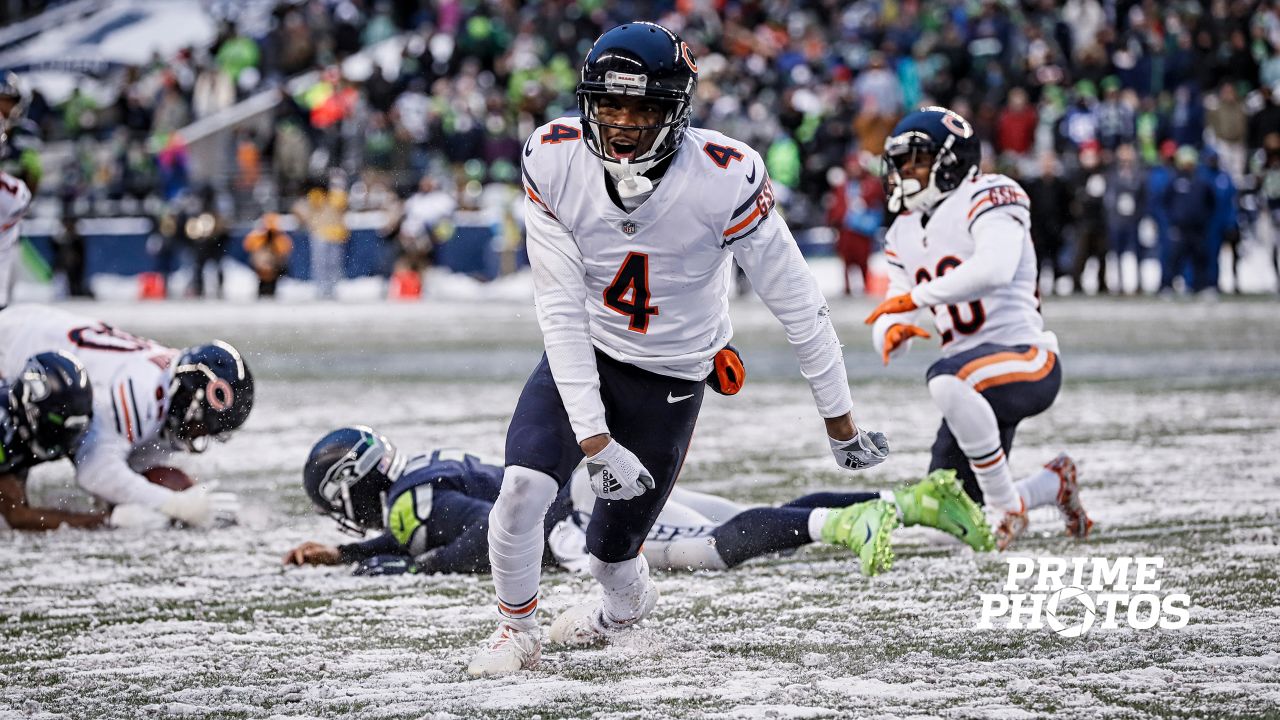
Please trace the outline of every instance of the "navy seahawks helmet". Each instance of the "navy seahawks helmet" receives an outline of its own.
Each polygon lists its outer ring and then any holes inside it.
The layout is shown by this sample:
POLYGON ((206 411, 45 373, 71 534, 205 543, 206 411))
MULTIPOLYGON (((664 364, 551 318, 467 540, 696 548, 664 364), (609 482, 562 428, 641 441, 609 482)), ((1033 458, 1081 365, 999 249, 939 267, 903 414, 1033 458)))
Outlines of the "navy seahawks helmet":
POLYGON ((646 22, 633 22, 610 29, 598 38, 589 52, 582 68, 577 94, 587 149, 604 163, 605 168, 618 179, 634 174, 642 174, 675 153, 681 144, 690 120, 693 96, 697 83, 697 67, 690 48, 676 34, 657 24, 646 22), (604 146, 602 127, 633 129, 637 127, 605 124, 598 119, 598 104, 602 96, 609 94, 647 97, 660 101, 666 109, 664 118, 656 125, 638 127, 642 130, 657 131, 657 136, 648 152, 625 163, 607 153, 604 146))
POLYGON ((908 211, 927 211, 977 171, 981 157, 981 146, 970 123, 953 111, 937 106, 922 108, 905 116, 894 128, 885 142, 884 161, 886 170, 885 182, 888 210, 893 213, 908 211), (903 178, 900 169, 919 161, 922 156, 932 157, 932 163, 927 183, 923 184, 913 178, 903 178))
POLYGON ((30 358, 9 387, 8 400, 13 437, 27 448, 34 460, 47 461, 71 455, 88 429, 93 412, 93 393, 86 370, 79 360, 66 351, 40 353, 30 358))
POLYGON ((384 507, 386 494, 403 472, 407 460, 386 437, 365 426, 349 426, 329 432, 313 447, 304 467, 303 478, 304 488, 317 509, 335 520, 344 532, 362 536, 366 530, 385 528, 384 507))
POLYGON ((254 384, 253 377, 239 352, 224 341, 184 349, 176 359, 168 394, 170 403, 164 425, 166 434, 179 446, 193 452, 203 452, 207 447, 210 436, 225 442, 230 433, 245 422, 252 408, 254 399, 254 384))

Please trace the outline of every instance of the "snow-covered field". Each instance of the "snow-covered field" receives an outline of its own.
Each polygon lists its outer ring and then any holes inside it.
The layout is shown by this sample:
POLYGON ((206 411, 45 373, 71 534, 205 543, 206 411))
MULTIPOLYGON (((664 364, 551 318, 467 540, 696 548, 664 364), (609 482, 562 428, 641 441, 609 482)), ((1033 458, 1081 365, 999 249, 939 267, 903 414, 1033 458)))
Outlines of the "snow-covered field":
MULTIPOLYGON (((175 346, 219 336, 241 347, 258 376, 258 406, 241 434, 190 463, 192 471, 241 494, 246 510, 241 527, 212 531, 0 533, 0 717, 44 717, 670 718, 1280 716, 1280 309, 1274 301, 1048 300, 1045 314, 1062 339, 1066 386, 1052 411, 1023 425, 1013 459, 1015 473, 1027 473, 1065 448, 1077 458, 1097 534, 1085 545, 1067 541, 1054 511, 1038 511, 1017 556, 1163 556, 1162 593, 1186 592, 1192 599, 1190 625, 1178 630, 1095 629, 1075 639, 1040 630, 975 630, 983 593, 999 593, 1008 573, 1005 557, 978 555, 919 528, 895 534, 897 561, 890 574, 865 580, 847 553, 818 545, 718 574, 661 574, 662 601, 652 619, 610 647, 579 652, 548 648, 541 668, 504 680, 468 681, 462 667, 495 620, 489 578, 459 576, 354 578, 343 568, 282 569, 283 551, 304 539, 343 541, 327 519, 312 515, 300 488, 300 468, 311 443, 338 423, 371 423, 411 450, 446 444, 500 457, 505 426, 524 377, 539 356, 539 334, 527 303, 436 301, 420 304, 100 304, 75 307, 175 346)), ((763 503, 825 488, 883 488, 922 474, 938 418, 920 381, 934 351, 919 345, 903 363, 882 369, 860 322, 871 304, 838 300, 831 307, 845 339, 858 421, 887 433, 895 450, 890 462, 864 474, 844 474, 830 461, 813 406, 779 328, 758 302, 743 299, 732 308, 751 377, 736 398, 708 397, 682 484, 763 503)), ((592 590, 585 578, 553 573, 546 578, 543 622, 592 590)), ((69 464, 35 472, 33 494, 46 500, 72 493, 69 464)))

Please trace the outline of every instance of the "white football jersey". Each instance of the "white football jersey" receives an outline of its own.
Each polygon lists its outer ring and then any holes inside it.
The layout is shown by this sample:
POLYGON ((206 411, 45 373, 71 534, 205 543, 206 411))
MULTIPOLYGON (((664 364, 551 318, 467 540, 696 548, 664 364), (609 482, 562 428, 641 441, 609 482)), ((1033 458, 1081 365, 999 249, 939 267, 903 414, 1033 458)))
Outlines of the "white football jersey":
POLYGON ((737 258, 756 290, 787 330, 824 418, 848 413, 851 403, 839 343, 830 324, 824 300, 787 227, 774 210, 774 198, 763 160, 748 145, 710 130, 691 128, 650 197, 629 213, 610 199, 603 163, 586 148, 578 118, 560 118, 537 129, 524 146, 523 172, 526 194, 526 226, 540 322, 551 367, 579 440, 606 431, 591 346, 618 360, 662 375, 700 381, 711 372, 711 359, 733 336, 727 308, 733 258, 737 258))
MULTIPOLYGON (((902 213, 888 230, 885 250, 890 264, 890 297, 910 292, 918 305, 931 311, 944 355, 950 356, 987 343, 1012 346, 1030 345, 1058 352, 1057 337, 1044 329, 1038 293, 1038 268, 1030 232, 1029 200, 1024 190, 1012 179, 998 174, 982 174, 963 182, 927 215, 919 212, 902 213), (981 248, 984 253, 971 263, 981 248), (965 271, 953 276, 963 266, 965 271)), ((884 331, 902 317, 884 315, 876 325, 876 345, 882 344, 884 331)))
POLYGON ((141 467, 162 464, 172 451, 172 446, 159 435, 163 425, 172 363, 179 352, 148 339, 134 336, 92 319, 47 306, 19 305, 0 311, 0 374, 9 378, 20 372, 28 357, 48 350, 66 350, 83 362, 93 388, 94 414, 85 438, 75 456, 78 482, 85 490, 113 504, 132 503, 157 508, 172 492, 139 476, 131 464, 141 467))
POLYGON ((4 172, 0 172, 0 307, 6 306, 10 299, 20 236, 20 224, 31 203, 32 195, 25 182, 4 172))

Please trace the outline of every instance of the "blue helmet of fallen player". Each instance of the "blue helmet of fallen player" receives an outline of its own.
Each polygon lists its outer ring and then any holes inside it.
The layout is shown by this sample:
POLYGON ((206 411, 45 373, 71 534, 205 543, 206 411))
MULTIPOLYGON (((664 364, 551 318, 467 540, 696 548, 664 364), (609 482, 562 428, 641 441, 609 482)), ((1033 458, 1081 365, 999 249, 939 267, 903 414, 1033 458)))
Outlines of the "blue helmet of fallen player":
POLYGON ((633 22, 613 28, 600 36, 590 50, 582 67, 577 96, 587 147, 616 179, 644 173, 676 152, 681 144, 690 120, 692 101, 697 82, 697 65, 687 44, 665 27, 649 22, 633 22), (623 126, 601 122, 598 111, 600 100, 609 94, 648 98, 658 102, 665 111, 657 125, 623 126), (656 131, 656 136, 647 152, 622 161, 606 151, 603 129, 611 127, 631 130, 656 131))
POLYGON ((180 447, 193 452, 202 452, 207 448, 210 437, 223 441, 246 421, 252 409, 254 400, 254 379, 239 352, 223 340, 184 349, 176 359, 168 393, 169 406, 164 425, 166 434, 180 447))
POLYGON ((355 535, 363 535, 365 531, 386 527, 385 497, 392 485, 403 473, 407 460, 386 437, 365 426, 350 426, 331 431, 314 445, 304 466, 303 481, 305 491, 317 509, 335 520, 343 531, 355 535))
POLYGON ((928 211, 965 180, 976 172, 981 158, 981 147, 971 124, 955 112, 941 107, 926 107, 906 115, 894 128, 885 142, 883 158, 886 170, 884 178, 888 210, 893 213, 908 211, 928 211), (912 173, 902 172, 926 163, 929 168, 927 181, 922 181, 912 173))
POLYGON ((10 426, 5 433, 7 446, 10 437, 23 446, 35 461, 48 461, 71 455, 88 429, 93 412, 93 392, 85 368, 77 358, 66 352, 41 352, 28 360, 9 388, 7 400, 10 426))

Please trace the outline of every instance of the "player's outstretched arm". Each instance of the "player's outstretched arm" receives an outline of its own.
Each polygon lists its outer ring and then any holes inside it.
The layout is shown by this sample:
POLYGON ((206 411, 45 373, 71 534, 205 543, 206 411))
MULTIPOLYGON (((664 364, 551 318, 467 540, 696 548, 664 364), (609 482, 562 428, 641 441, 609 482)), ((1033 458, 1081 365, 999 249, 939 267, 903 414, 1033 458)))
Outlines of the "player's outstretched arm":
POLYGON ((765 303, 782 324, 799 360, 802 374, 809 382, 819 413, 824 419, 831 450, 840 466, 852 470, 865 468, 883 462, 888 453, 888 442, 881 433, 867 433, 856 426, 851 415, 852 403, 840 342, 830 321, 828 306, 790 232, 781 218, 774 214, 767 218, 751 236, 730 246, 738 262, 765 303))
POLYGON ((33 507, 29 505, 24 483, 12 475, 0 476, 0 513, 10 528, 17 530, 52 530, 64 525, 71 527, 84 529, 102 527, 105 523, 108 516, 104 513, 80 513, 33 507))

